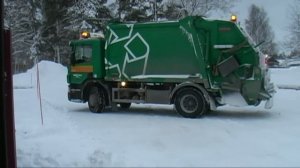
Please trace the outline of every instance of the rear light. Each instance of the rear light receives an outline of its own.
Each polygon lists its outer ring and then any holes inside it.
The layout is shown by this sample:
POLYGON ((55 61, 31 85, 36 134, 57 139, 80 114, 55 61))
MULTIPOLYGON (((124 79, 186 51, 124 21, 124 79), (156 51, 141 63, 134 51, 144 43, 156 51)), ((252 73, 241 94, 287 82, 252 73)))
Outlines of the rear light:
POLYGON ((267 55, 265 55, 265 63, 268 64, 268 61, 270 57, 267 55))
POLYGON ((266 68, 267 66, 267 59, 268 59, 267 55, 262 54, 262 53, 259 54, 260 60, 260 65, 262 68, 266 68))

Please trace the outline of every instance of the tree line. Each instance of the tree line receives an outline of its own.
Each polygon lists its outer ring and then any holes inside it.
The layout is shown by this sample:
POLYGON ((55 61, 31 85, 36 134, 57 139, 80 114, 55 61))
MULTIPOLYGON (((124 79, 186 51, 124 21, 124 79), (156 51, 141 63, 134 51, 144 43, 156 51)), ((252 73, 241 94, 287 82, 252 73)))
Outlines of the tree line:
POLYGON ((70 50, 68 45, 70 40, 79 38, 79 32, 83 29, 88 29, 94 32, 103 31, 103 28, 107 21, 111 20, 128 21, 136 21, 141 22, 159 20, 176 20, 188 15, 199 15, 208 16, 212 10, 217 10, 224 11, 229 10, 233 4, 234 0, 168 0, 87 0, 4 0, 5 12, 5 26, 11 29, 12 34, 13 58, 16 71, 26 69, 32 66, 37 59, 42 60, 49 60, 65 64, 67 63, 70 50))
MULTIPOLYGON (((128 21, 141 22, 167 20, 177 20, 186 16, 195 15, 208 17, 214 12, 224 12, 230 14, 230 10, 235 4, 237 0, 62 0, 4 0, 5 12, 5 27, 10 28, 12 33, 12 47, 13 63, 15 72, 23 71, 29 68, 38 60, 50 60, 64 64, 68 64, 70 51, 69 41, 79 38, 79 34, 83 29, 87 29, 93 32, 100 32, 104 30, 104 27, 107 22, 113 20, 124 22, 128 21)), ((267 41, 261 47, 266 49, 264 52, 270 53, 277 50, 274 41, 274 34, 271 29, 267 15, 263 8, 257 7, 260 12, 255 11, 249 14, 249 18, 245 23, 246 29, 256 43, 261 42, 261 37, 269 36, 263 40, 267 41), (261 13, 261 17, 260 24, 253 14, 261 13), (255 30, 259 24, 264 31, 255 30)))

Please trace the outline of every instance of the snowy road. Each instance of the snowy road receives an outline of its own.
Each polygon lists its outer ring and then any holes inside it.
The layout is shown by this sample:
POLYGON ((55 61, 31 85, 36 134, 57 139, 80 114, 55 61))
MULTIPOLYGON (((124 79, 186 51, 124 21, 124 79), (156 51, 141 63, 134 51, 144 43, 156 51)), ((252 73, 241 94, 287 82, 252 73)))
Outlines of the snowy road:
MULTIPOLYGON (((223 107, 201 119, 186 119, 178 116, 172 106, 134 105, 130 110, 113 112, 107 111, 101 114, 94 114, 89 112, 86 104, 77 104, 68 102, 66 96, 67 88, 65 79, 66 69, 59 65, 43 61, 40 65, 44 119, 44 123, 42 127, 35 84, 30 83, 31 74, 35 74, 34 70, 14 76, 16 88, 28 88, 26 89, 15 89, 15 108, 18 166, 25 167, 83 167, 116 166, 120 167, 161 166, 175 167, 208 166, 218 167, 233 166, 277 166, 281 167, 300 166, 300 102, 300 91, 292 90, 278 90, 274 102, 274 107, 270 110, 265 110, 262 105, 258 107, 247 107, 243 108, 223 107), (55 78, 55 83, 51 80, 55 78)), ((289 85, 300 85, 300 79, 295 77, 300 75, 300 68, 272 70, 274 82, 289 85)))

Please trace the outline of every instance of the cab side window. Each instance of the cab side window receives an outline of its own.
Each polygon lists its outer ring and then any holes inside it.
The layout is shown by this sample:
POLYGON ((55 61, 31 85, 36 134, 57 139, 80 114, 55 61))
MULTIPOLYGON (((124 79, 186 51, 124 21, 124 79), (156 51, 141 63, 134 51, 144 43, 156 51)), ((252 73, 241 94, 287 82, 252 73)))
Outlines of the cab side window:
POLYGON ((90 46, 77 46, 75 52, 75 58, 77 63, 87 62, 91 61, 92 57, 92 47, 90 46))

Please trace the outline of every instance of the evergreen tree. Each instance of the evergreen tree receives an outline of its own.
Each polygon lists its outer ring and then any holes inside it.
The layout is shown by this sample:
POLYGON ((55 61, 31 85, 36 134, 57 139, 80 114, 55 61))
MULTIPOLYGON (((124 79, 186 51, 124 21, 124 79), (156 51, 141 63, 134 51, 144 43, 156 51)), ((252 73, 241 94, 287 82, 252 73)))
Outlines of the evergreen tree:
POLYGON ((121 21, 135 21, 139 22, 154 21, 157 19, 161 18, 163 15, 162 11, 163 9, 163 5, 162 0, 116 0, 115 5, 114 3, 114 8, 117 8, 117 12, 116 17, 121 21))
POLYGON ((70 47, 67 45, 69 41, 76 39, 79 39, 80 35, 80 32, 87 30, 91 32, 104 32, 105 26, 107 22, 108 21, 112 19, 112 17, 110 9, 106 6, 107 0, 73 0, 69 5, 66 12, 65 22, 64 29, 65 33, 64 34, 66 35, 63 40, 64 41, 62 45, 65 49, 63 51, 66 53, 61 56, 65 59, 64 63, 69 61, 70 47))
POLYGON ((110 9, 106 6, 107 0, 82 0, 78 1, 74 1, 74 3, 68 10, 68 14, 70 22, 69 21, 70 25, 67 29, 79 32, 82 28, 82 25, 84 28, 84 24, 87 24, 91 26, 91 31, 95 32, 102 31, 103 31, 105 24, 107 21, 112 19, 112 15, 110 9))
POLYGON ((117 5, 116 5, 118 8, 118 17, 120 21, 142 21, 147 20, 146 10, 143 5, 145 1, 146 0, 140 0, 142 1, 136 0, 116 0, 117 5))
POLYGON ((182 18, 186 16, 203 16, 207 17, 211 14, 212 10, 214 12, 219 11, 223 12, 227 12, 233 7, 234 3, 237 0, 168 0, 165 4, 167 8, 166 13, 166 18, 169 19, 178 19, 182 18))
POLYGON ((33 62, 34 55, 36 54, 36 48, 38 32, 40 25, 41 25, 40 8, 39 4, 33 0, 5 0, 5 26, 11 29, 12 37, 12 50, 13 62, 14 68, 16 73, 22 71, 31 66, 32 66, 33 62))
POLYGON ((79 34, 82 28, 87 25, 91 25, 91 30, 95 32, 103 30, 106 21, 111 19, 111 12, 105 5, 108 0, 63 0, 65 1, 57 0, 5 0, 5 25, 10 28, 12 32, 13 52, 13 57, 16 65, 22 63, 30 66, 33 64, 34 60, 38 55, 40 60, 49 60, 59 62, 65 64, 68 62, 70 52, 69 41, 75 39, 79 39, 79 34))
POLYGON ((151 21, 166 20, 165 9, 165 5, 163 0, 150 0, 149 2, 151 3, 151 7, 148 12, 149 14, 150 12, 149 18, 151 21))
POLYGON ((41 54, 42 59, 44 59, 59 62, 59 63, 63 62, 63 63, 67 61, 67 55, 69 51, 68 42, 72 36, 71 32, 64 28, 68 25, 67 9, 72 5, 73 0, 65 0, 63 1, 59 0, 42 0, 42 10, 43 20, 41 30, 41 39, 40 37, 41 42, 39 46, 39 50, 41 54))
POLYGON ((166 5, 166 9, 164 13, 165 13, 165 18, 167 18, 169 20, 176 20, 183 17, 183 13, 181 12, 182 6, 177 4, 177 3, 174 2, 176 1, 170 1, 165 4, 166 5))

